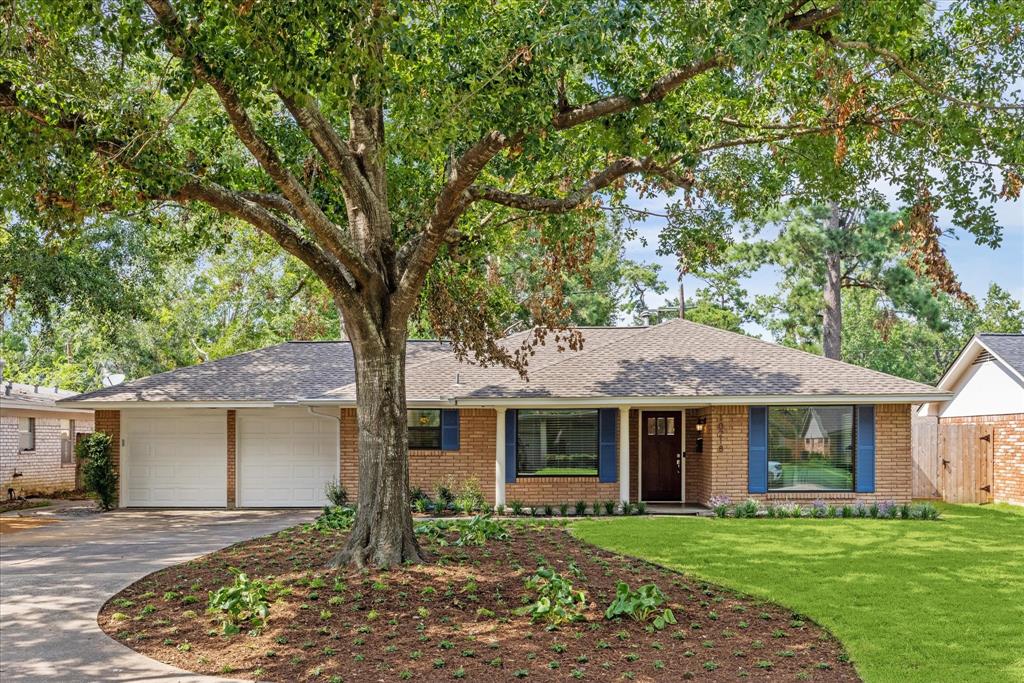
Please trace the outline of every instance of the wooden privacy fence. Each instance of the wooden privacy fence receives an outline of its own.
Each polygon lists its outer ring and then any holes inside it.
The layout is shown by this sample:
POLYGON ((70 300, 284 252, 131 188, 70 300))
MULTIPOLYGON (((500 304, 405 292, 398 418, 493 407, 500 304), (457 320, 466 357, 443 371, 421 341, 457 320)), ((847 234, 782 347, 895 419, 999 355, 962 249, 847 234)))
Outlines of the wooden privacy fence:
POLYGON ((993 426, 988 424, 963 424, 939 423, 935 417, 915 417, 912 424, 913 494, 914 498, 940 498, 946 502, 961 503, 992 503, 992 438, 993 426))

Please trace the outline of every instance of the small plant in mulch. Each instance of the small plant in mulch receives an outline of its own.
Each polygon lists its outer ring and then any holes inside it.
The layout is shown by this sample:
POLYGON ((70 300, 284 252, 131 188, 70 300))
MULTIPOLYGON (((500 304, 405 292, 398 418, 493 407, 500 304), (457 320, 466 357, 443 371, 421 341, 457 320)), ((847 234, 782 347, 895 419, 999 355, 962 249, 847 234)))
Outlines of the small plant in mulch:
POLYGON ((350 529, 355 520, 355 510, 349 507, 335 506, 326 506, 313 523, 313 527, 322 532, 337 531, 341 531, 350 529))
POLYGON ((270 612, 270 604, 268 598, 268 587, 262 580, 249 578, 245 573, 231 566, 230 570, 234 577, 234 582, 211 593, 207 609, 222 616, 222 631, 226 636, 239 633, 242 625, 247 624, 257 633, 265 624, 270 612))
POLYGON ((576 589, 570 581, 549 567, 540 567, 526 582, 526 588, 536 593, 536 600, 516 611, 517 614, 530 616, 532 622, 543 621, 556 627, 562 624, 585 619, 583 614, 587 607, 587 597, 584 591, 576 589))
POLYGON ((577 517, 582 517, 586 515, 587 507, 587 502, 583 500, 579 500, 575 502, 574 510, 577 517))
POLYGON ((433 520, 417 524, 414 530, 417 534, 427 536, 432 542, 442 546, 450 544, 458 547, 469 546, 482 546, 489 540, 508 540, 508 530, 504 523, 494 519, 488 513, 475 516, 468 520, 433 520), (449 538, 452 532, 458 533, 454 541, 449 538))
POLYGON ((324 488, 324 492, 325 496, 331 505, 339 507, 343 507, 348 505, 348 494, 346 488, 337 481, 329 481, 324 488))
POLYGON ((663 607, 667 601, 665 594, 653 583, 640 586, 637 590, 630 590, 628 584, 621 581, 616 584, 616 595, 614 600, 608 607, 605 613, 605 618, 612 619, 622 616, 627 616, 639 622, 650 622, 654 629, 659 630, 677 623, 674 613, 669 607, 663 607))

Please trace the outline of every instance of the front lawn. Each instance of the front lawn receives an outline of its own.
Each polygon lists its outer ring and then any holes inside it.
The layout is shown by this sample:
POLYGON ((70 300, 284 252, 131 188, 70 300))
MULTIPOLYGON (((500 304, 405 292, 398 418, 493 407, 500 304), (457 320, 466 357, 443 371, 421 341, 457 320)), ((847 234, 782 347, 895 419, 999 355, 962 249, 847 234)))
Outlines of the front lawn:
POLYGON ((941 505, 942 519, 938 522, 856 519, 623 518, 575 523, 574 534, 591 543, 681 570, 789 606, 830 629, 846 646, 865 681, 1024 681, 1024 509, 1008 506, 988 507, 941 505))

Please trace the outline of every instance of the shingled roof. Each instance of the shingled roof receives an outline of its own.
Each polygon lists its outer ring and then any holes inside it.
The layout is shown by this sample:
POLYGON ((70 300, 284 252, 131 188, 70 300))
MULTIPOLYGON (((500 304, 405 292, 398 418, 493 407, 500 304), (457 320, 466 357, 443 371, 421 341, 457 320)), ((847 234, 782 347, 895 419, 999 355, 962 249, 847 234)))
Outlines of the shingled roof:
MULTIPOLYGON (((409 342, 407 360, 407 399, 413 402, 447 401, 467 404, 522 400, 677 398, 681 399, 850 396, 913 398, 944 397, 936 388, 745 336, 682 320, 672 320, 653 327, 583 328, 584 342, 582 351, 559 351, 553 343, 538 347, 528 366, 528 380, 508 368, 481 366, 458 361, 448 344, 441 342, 409 342)), ((351 350, 347 342, 290 342, 126 383, 75 397, 76 401, 102 402, 117 401, 200 401, 352 403, 356 396, 351 350)), ((525 332, 504 339, 509 348, 518 347, 525 332)))
POLYGON ((980 333, 976 336, 989 350, 1007 365, 1014 369, 1018 374, 1024 377, 1024 334, 996 333, 980 333))

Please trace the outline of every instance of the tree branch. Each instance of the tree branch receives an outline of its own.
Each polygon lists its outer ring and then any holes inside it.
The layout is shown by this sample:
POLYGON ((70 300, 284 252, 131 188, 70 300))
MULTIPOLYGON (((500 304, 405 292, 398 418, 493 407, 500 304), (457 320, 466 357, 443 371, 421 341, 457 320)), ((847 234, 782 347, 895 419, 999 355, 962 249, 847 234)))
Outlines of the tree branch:
POLYGON ((352 274, 358 286, 364 286, 371 280, 372 274, 360 255, 348 243, 341 230, 327 217, 281 160, 275 150, 259 136, 238 95, 228 83, 216 75, 213 69, 198 55, 191 55, 186 51, 184 29, 176 12, 168 0, 145 0, 165 34, 165 42, 171 54, 190 65, 197 78, 211 86, 217 95, 238 137, 283 193, 324 248, 335 256, 352 274))
POLYGON ((402 265, 399 276, 393 307, 396 317, 411 312, 417 301, 418 293, 438 251, 455 223, 472 200, 468 191, 488 163, 502 150, 516 143, 522 135, 509 137, 497 131, 491 131, 469 148, 451 167, 444 187, 435 201, 433 211, 427 226, 411 252, 396 260, 402 265))
POLYGON ((615 161, 583 183, 563 198, 548 198, 530 194, 510 192, 487 186, 473 186, 468 189, 468 194, 473 201, 481 200, 523 210, 553 214, 565 213, 578 207, 596 192, 627 176, 642 174, 662 177, 678 186, 689 187, 692 183, 691 179, 676 172, 671 164, 661 165, 648 158, 642 160, 630 157, 625 157, 615 161))
POLYGON ((969 108, 993 111, 1019 111, 1024 110, 1024 105, 1016 104, 1001 104, 997 105, 967 100, 960 98, 932 85, 926 79, 911 68, 901 56, 890 50, 874 46, 865 41, 845 40, 830 35, 822 36, 827 42, 841 49, 856 50, 871 53, 888 61, 924 91, 946 101, 969 108))

